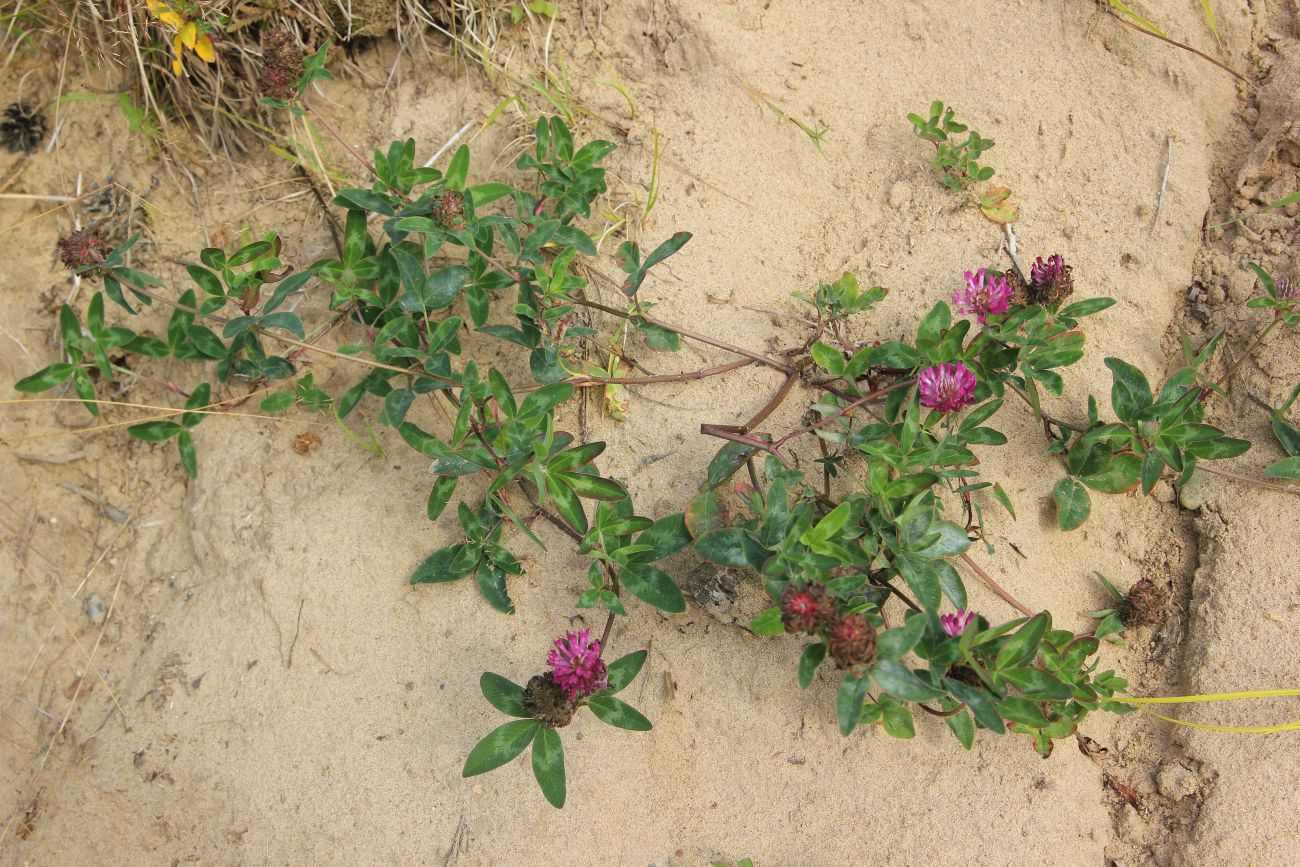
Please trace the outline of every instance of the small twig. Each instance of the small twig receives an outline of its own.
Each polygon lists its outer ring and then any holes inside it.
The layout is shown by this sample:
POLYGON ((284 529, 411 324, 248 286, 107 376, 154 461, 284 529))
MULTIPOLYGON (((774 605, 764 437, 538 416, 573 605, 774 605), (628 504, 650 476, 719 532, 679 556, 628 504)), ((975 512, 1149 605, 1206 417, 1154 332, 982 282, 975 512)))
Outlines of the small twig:
POLYGON ((1172 135, 1167 135, 1167 157, 1159 192, 1157 207, 1149 230, 1149 234, 1154 234, 1158 224, 1165 202, 1167 185, 1172 165, 1172 135))
POLYGON ((1022 281, 1027 284, 1030 282, 1030 274, 1026 271, 1018 257, 1018 242, 1010 222, 1003 225, 1006 242, 1006 247, 1008 254, 1022 281))
POLYGON ((1003 588, 964 551, 960 556, 964 562, 968 565, 993 592, 1021 613, 1028 617, 1035 616, 1033 612, 1003 588))
POLYGON ((424 167, 430 167, 466 133, 476 122, 472 120, 466 123, 424 163, 424 167))

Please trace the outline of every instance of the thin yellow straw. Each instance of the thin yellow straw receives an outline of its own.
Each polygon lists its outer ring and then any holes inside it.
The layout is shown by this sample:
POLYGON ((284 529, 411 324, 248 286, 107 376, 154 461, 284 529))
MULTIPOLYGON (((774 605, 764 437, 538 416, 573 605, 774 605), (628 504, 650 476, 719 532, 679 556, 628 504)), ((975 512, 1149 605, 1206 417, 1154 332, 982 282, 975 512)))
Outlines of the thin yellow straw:
MULTIPOLYGON (((1185 696, 1136 698, 1117 696, 1116 701, 1131 704, 1144 705, 1194 703, 1276 697, 1291 697, 1300 696, 1300 689, 1274 689, 1185 696)), ((1224 726, 1190 722, 1166 716, 1140 707, 1144 712, 1159 719, 1178 725, 1207 730, 1234 733, 1271 733, 1300 730, 1300 720, 1282 724, 1263 726, 1224 726)))

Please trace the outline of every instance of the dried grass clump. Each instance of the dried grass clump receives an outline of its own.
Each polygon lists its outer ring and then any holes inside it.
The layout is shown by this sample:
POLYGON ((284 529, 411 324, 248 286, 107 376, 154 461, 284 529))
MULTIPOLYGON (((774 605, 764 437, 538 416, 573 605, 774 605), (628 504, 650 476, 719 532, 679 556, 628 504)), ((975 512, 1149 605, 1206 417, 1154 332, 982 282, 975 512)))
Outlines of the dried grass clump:
POLYGON ((84 63, 89 79, 101 90, 131 94, 133 104, 159 129, 178 122, 214 150, 239 153, 271 130, 270 110, 258 104, 262 67, 262 32, 280 26, 312 49, 327 40, 340 44, 393 34, 403 47, 429 51, 440 50, 427 39, 431 30, 450 37, 450 51, 470 50, 478 58, 492 52, 511 4, 508 0, 190 0, 119 0, 107 3, 86 3, 75 0, 13 0, 13 7, 0 13, 0 53, 5 67, 18 55, 45 52, 58 58, 60 91, 70 63, 84 63), (191 21, 199 34, 208 33, 216 56, 210 62, 198 52, 175 41, 191 21), (178 50, 183 60, 180 76, 173 71, 178 50))

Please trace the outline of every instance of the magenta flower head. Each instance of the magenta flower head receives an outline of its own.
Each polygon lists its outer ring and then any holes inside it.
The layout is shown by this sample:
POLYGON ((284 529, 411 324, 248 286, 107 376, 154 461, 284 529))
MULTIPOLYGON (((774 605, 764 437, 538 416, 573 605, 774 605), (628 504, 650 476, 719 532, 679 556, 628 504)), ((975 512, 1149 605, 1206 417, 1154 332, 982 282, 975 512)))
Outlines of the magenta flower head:
POLYGON ((941 364, 924 369, 918 376, 918 384, 921 405, 945 412, 957 412, 971 403, 977 382, 973 373, 961 362, 941 364))
POLYGON ((957 637, 962 635, 974 617, 974 612, 964 609, 960 609, 954 614, 943 614, 940 619, 943 630, 951 637, 957 637))
POLYGON ((1009 308, 1013 290, 1006 277, 989 275, 983 268, 973 273, 965 272, 965 288, 954 292, 953 301, 959 312, 965 315, 975 315, 980 324, 985 324, 987 316, 1005 313, 1009 308))
POLYGON ((1045 261, 1042 257, 1038 257, 1031 269, 1031 280, 1036 284, 1054 284, 1066 277, 1069 272, 1061 254, 1054 254, 1045 261))
POLYGON ((553 678, 571 701, 575 701, 607 686, 607 668, 600 656, 600 640, 591 640, 589 630, 584 629, 577 632, 567 632, 564 637, 556 639, 547 659, 547 664, 553 667, 553 678))

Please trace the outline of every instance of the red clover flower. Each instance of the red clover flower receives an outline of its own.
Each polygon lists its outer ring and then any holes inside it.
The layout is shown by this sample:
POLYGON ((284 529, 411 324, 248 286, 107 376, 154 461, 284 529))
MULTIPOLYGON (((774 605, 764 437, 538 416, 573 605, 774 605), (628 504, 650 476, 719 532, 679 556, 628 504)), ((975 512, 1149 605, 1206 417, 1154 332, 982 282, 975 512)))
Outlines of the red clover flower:
POLYGON ((589 630, 583 629, 576 633, 569 631, 564 637, 556 639, 547 659, 547 664, 554 668, 553 678, 571 701, 579 699, 607 686, 607 669, 600 657, 600 640, 591 640, 589 630))
POLYGON ((1031 280, 1036 284, 1053 284, 1065 277, 1067 272, 1063 257, 1059 254, 1054 254, 1045 260, 1041 257, 1037 258, 1031 269, 1031 280))
POLYGON ((921 405, 945 412, 957 412, 971 403, 977 382, 974 375, 961 361, 928 367, 918 375, 918 384, 921 405))
POLYGON ((960 609, 954 614, 943 614, 940 619, 943 630, 951 637, 957 637, 962 635, 974 617, 974 612, 964 609, 960 609))
POLYGON ((953 301, 958 311, 964 315, 976 315, 978 321, 981 325, 985 324, 987 316, 1005 313, 1009 308, 1013 290, 1006 277, 990 275, 982 268, 973 273, 965 272, 965 288, 954 292, 953 301))

